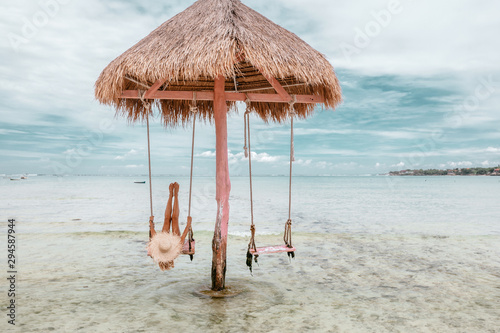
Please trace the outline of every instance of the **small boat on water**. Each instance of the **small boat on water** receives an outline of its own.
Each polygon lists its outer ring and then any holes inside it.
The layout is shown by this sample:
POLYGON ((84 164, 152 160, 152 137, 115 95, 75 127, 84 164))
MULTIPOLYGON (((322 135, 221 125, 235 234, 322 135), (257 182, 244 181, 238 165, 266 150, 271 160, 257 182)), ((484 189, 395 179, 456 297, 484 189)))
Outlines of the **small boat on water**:
POLYGON ((10 178, 11 181, 18 181, 22 179, 19 178, 10 178))
POLYGON ((147 182, 145 181, 137 181, 133 183, 137 184, 144 184, 147 182))

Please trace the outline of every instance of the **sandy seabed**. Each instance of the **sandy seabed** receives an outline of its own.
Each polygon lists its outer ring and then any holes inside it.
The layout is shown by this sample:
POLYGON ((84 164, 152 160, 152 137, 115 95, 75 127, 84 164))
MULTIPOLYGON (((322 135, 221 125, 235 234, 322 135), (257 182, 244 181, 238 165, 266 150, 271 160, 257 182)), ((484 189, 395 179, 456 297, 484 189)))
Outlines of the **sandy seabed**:
MULTIPOLYGON (((223 299, 201 298, 195 291, 210 283, 211 249, 211 232, 197 232, 197 253, 192 263, 186 255, 178 259, 174 270, 162 273, 145 254, 147 233, 120 231, 108 232, 28 234, 19 234, 18 297, 17 325, 14 329, 5 322, 0 325, 9 331, 30 332, 180 332, 285 332, 500 332, 500 236, 451 236, 340 234, 294 234, 294 244, 298 249, 295 259, 290 263, 286 254, 261 256, 251 276, 245 264, 245 257, 248 238, 233 236, 229 238, 227 284, 243 291, 238 297, 223 299)), ((258 236, 259 245, 279 243, 280 235, 258 236)))

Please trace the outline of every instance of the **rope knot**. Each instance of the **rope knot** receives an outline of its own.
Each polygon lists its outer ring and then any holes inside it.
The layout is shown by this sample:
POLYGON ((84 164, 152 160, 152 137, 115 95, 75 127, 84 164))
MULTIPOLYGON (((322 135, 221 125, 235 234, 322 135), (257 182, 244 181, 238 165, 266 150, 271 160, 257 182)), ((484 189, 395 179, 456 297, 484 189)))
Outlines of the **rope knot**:
POLYGON ((285 226, 284 237, 284 243, 288 246, 286 247, 292 248, 292 235, 291 230, 292 220, 289 218, 286 223, 285 226))
POLYGON ((151 103, 144 99, 144 98, 146 91, 142 90, 139 90, 139 97, 142 103, 144 108, 149 111, 151 107, 151 103))
POLYGON ((199 112, 198 111, 197 102, 197 92, 195 91, 194 90, 193 95, 192 106, 190 108, 190 112, 195 113, 199 112))

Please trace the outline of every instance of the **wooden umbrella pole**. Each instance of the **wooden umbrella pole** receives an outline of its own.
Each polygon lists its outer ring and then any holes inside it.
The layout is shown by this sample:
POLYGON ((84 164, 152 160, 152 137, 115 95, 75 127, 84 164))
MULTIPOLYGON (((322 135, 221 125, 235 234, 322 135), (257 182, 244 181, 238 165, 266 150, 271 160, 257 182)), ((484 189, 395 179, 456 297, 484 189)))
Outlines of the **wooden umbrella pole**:
POLYGON ((214 118, 216 134, 216 190, 217 212, 215 228, 212 246, 213 251, 212 266, 212 290, 216 291, 220 291, 225 288, 226 256, 229 214, 229 198, 231 186, 230 182, 228 160, 227 133, 227 106, 225 96, 224 77, 220 75, 215 79, 214 96, 214 118))

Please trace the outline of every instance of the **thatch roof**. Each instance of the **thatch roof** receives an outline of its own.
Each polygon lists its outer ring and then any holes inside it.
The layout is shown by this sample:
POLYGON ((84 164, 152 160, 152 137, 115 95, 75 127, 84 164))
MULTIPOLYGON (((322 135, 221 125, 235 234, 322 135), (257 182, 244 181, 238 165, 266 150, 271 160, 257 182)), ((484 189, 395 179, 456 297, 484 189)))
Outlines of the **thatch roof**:
MULTIPOLYGON (((276 78, 289 94, 319 95, 323 97, 325 107, 333 109, 341 100, 341 90, 332 66, 324 56, 295 35, 236 0, 199 0, 185 10, 164 23, 109 64, 100 75, 95 85, 95 96, 101 103, 113 105, 131 120, 144 119, 145 111, 141 101, 136 99, 121 99, 123 90, 145 90, 159 79, 168 79, 158 90, 191 91, 204 91, 213 90, 215 78, 220 74, 226 78, 225 91, 276 93, 263 74, 276 78)), ((153 103, 159 108, 166 125, 186 121, 190 115, 189 111, 190 101, 168 100, 157 100, 153 103)), ((270 103, 254 102, 249 106, 265 120, 281 121, 287 117, 289 105, 285 103, 270 103)), ((198 102, 200 118, 211 119, 213 101, 198 102)), ((315 104, 294 104, 295 111, 304 118, 314 110, 315 104)), ((229 107, 234 107, 235 102, 229 102, 229 107)))

